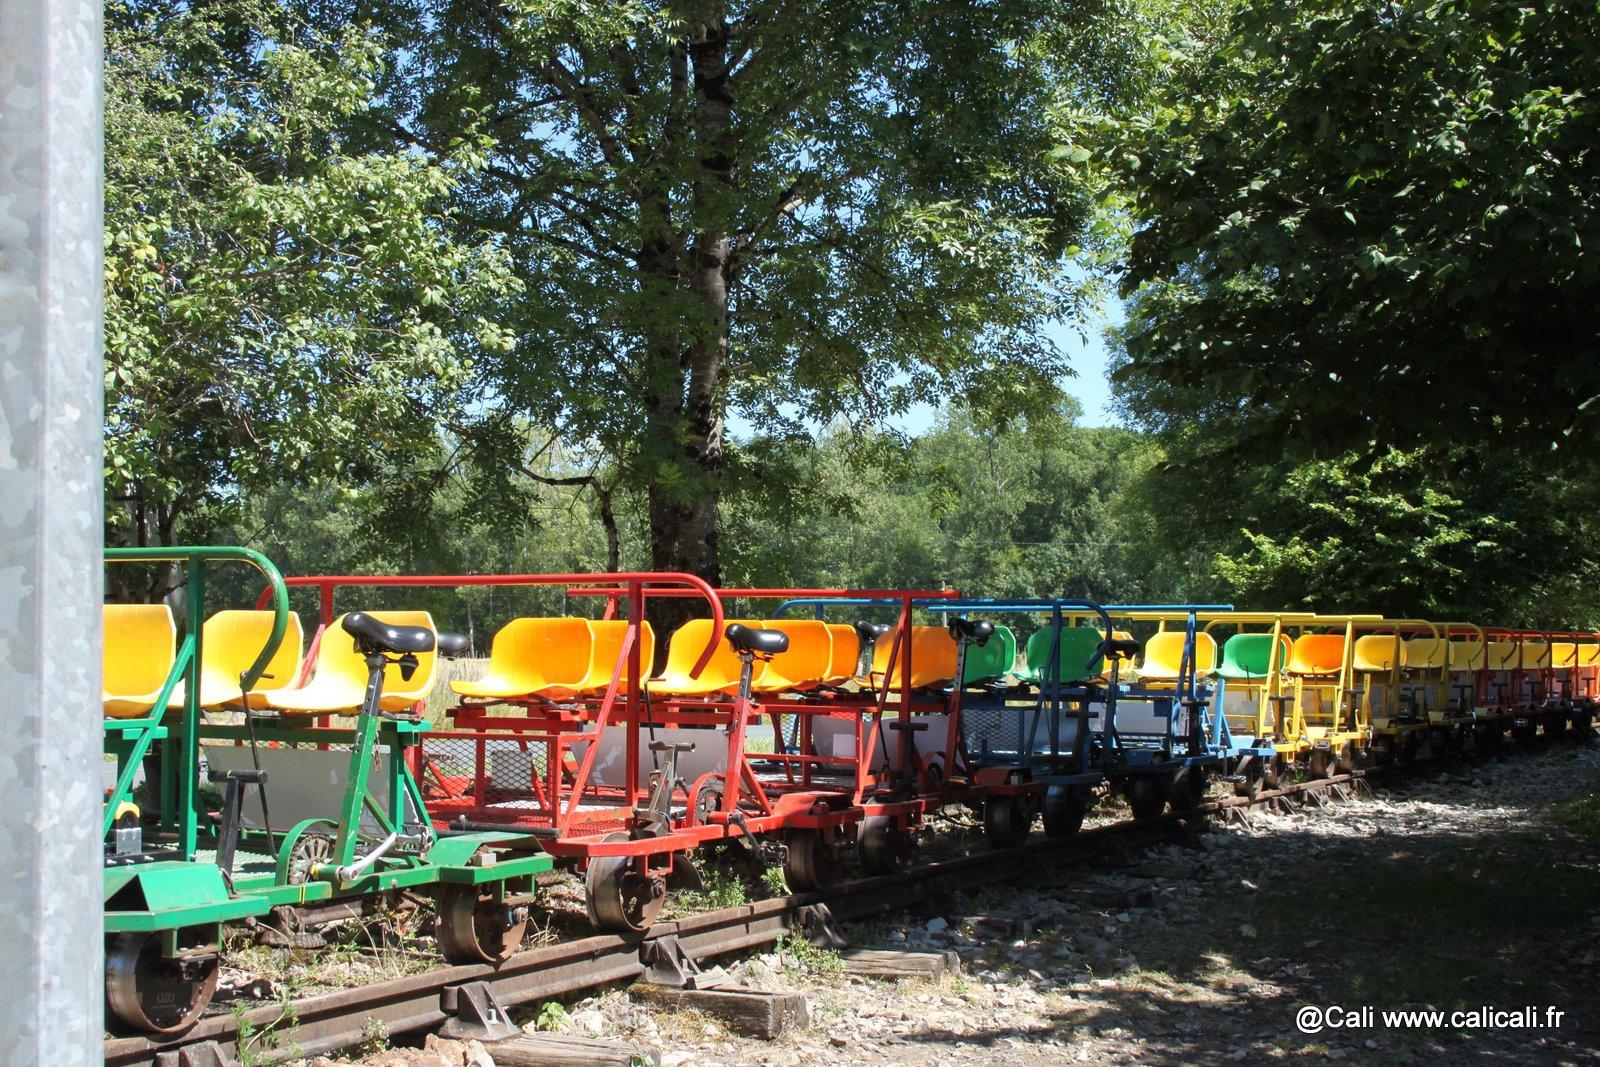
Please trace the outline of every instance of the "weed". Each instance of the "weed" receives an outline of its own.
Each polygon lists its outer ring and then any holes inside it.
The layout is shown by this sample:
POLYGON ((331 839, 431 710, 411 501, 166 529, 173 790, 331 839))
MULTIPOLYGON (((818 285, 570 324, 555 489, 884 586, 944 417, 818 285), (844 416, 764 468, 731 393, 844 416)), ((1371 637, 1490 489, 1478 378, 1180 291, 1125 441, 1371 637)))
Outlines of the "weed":
POLYGON ((386 1025, 382 1020, 372 1016, 367 1021, 363 1031, 363 1037, 357 1049, 364 1055, 380 1053, 388 1050, 390 1034, 386 1025))
POLYGON ((1600 792, 1593 792, 1553 804, 1546 813, 1546 818, 1551 824, 1592 841, 1600 841, 1600 792))
POLYGON ((782 960, 785 972, 792 980, 804 976, 826 976, 842 974, 843 962, 836 951, 816 946, 802 936, 790 934, 780 937, 775 946, 782 960))
POLYGON ((540 1005, 534 1020, 535 1029, 539 1031, 562 1032, 566 1030, 570 1022, 570 1016, 563 1004, 555 1001, 549 1001, 540 1005))
POLYGON ((785 896, 789 894, 790 890, 781 866, 770 866, 763 870, 761 876, 762 885, 767 889, 772 896, 785 896))
POLYGON ((296 1044, 285 1044, 286 1039, 292 1039, 298 1024, 297 1010, 293 1002, 294 992, 292 985, 285 984, 280 988, 277 1017, 260 1028, 245 1017, 249 1006, 241 1002, 232 1008, 235 1019, 239 1067, 256 1067, 269 1054, 279 1054, 275 1058, 299 1059, 300 1051, 296 1044))
POLYGON ((749 903, 749 897, 745 884, 737 872, 727 867, 709 865, 701 872, 704 889, 699 891, 685 890, 678 894, 679 902, 682 909, 694 911, 707 910, 719 910, 749 903))

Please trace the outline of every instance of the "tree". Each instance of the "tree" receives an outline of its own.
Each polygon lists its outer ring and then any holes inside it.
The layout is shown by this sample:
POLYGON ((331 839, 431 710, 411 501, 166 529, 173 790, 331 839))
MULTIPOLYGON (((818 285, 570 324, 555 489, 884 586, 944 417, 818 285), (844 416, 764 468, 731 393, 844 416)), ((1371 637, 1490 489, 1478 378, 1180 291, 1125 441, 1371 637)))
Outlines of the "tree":
POLYGON ((191 5, 115 0, 107 10, 106 337, 106 476, 108 541, 145 545, 202 539, 238 517, 246 491, 280 482, 358 481, 412 451, 436 448, 440 416, 458 405, 471 354, 502 350, 509 338, 485 312, 517 287, 503 256, 490 245, 451 233, 441 205, 472 164, 471 151, 432 161, 411 152, 348 152, 337 129, 367 108, 380 57, 374 41, 356 29, 328 35, 290 17, 276 0, 225 0, 191 5))
POLYGON ((552 426, 568 445, 594 448, 597 471, 646 493, 652 565, 720 579, 719 506, 733 476, 765 473, 732 461, 725 426, 737 414, 763 435, 795 439, 836 421, 867 428, 919 402, 953 397, 1003 419, 1053 407, 1067 366, 1041 326, 1079 311, 1086 292, 1063 268, 1098 238, 1086 149, 1070 140, 1082 112, 1125 91, 1127 47, 1114 31, 1122 5, 908 0, 616 0, 576 5, 565 0, 303 0, 319 20, 372 19, 390 42, 385 121, 364 121, 369 143, 443 151, 462 138, 493 137, 489 165, 458 193, 463 221, 495 231, 530 291, 505 313, 517 343, 480 366, 496 404, 467 436, 520 457, 529 446, 506 426, 552 426))
POLYGON ((1500 447, 1588 462, 1600 381, 1600 193, 1600 10, 1593 4, 1480 0, 1337 0, 1316 4, 1268 0, 1236 4, 1219 46, 1191 55, 1187 75, 1132 131, 1126 180, 1136 225, 1124 288, 1142 306, 1122 373, 1192 389, 1199 405, 1167 411, 1170 420, 1204 416, 1242 421, 1258 445, 1333 456, 1350 447, 1496 442, 1500 447))

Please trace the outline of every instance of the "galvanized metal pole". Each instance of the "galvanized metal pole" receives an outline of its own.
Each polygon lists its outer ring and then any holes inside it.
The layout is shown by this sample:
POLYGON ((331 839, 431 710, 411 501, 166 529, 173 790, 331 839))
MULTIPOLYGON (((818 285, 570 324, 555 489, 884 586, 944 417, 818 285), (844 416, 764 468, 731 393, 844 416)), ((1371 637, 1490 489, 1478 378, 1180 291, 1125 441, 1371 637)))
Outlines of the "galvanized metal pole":
POLYGON ((87 1065, 100 1062, 103 1012, 100 871, 101 713, 100 698, 102 315, 102 33, 100 0, 0 0, 0 708, 4 709, 5 741, 0 770, 0 1061, 19 1064, 87 1065))

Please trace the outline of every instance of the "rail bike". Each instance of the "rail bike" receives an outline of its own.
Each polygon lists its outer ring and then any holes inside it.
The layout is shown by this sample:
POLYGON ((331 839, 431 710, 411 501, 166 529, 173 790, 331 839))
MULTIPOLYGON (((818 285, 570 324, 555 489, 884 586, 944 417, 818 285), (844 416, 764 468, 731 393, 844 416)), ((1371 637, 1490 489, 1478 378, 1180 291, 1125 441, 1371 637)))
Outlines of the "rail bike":
POLYGON ((526 927, 536 876, 552 864, 518 833, 438 833, 411 767, 424 725, 413 709, 429 685, 437 658, 460 651, 463 639, 436 631, 425 615, 351 611, 317 634, 305 674, 300 673, 300 634, 281 575, 265 557, 244 548, 108 549, 107 564, 179 564, 185 571, 186 620, 181 637, 168 605, 105 605, 104 744, 116 767, 104 808, 104 887, 107 1011, 114 1023, 138 1031, 172 1035, 190 1027, 208 1006, 218 983, 223 924, 251 920, 277 926, 285 936, 389 904, 402 892, 431 892, 436 903, 435 933, 442 956, 453 962, 498 962, 513 954, 526 927), (207 612, 207 568, 226 563, 253 566, 267 583, 263 609, 207 612))

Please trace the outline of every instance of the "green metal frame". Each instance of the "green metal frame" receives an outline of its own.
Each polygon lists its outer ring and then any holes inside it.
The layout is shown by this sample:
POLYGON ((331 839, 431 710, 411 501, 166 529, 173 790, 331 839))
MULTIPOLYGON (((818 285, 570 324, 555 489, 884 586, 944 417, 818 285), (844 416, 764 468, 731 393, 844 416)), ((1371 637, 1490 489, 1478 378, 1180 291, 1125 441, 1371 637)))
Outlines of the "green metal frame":
MULTIPOLYGON (((217 864, 196 859, 202 843, 215 843, 203 829, 197 777, 201 739, 250 740, 248 727, 203 723, 199 701, 207 563, 243 562, 261 571, 270 588, 274 621, 267 644, 242 680, 242 689, 250 690, 270 663, 287 628, 288 590, 277 568, 261 553, 229 545, 151 549, 107 549, 107 563, 182 563, 187 570, 188 590, 185 633, 155 708, 145 718, 104 720, 106 750, 118 758, 118 777, 106 803, 104 833, 110 835, 118 808, 133 795, 133 777, 159 740, 162 744, 156 830, 173 845, 171 858, 108 865, 105 870, 106 931, 162 933, 205 926, 220 930, 220 924, 266 913, 272 908, 437 884, 486 885, 498 899, 531 891, 535 874, 550 870, 554 863, 529 836, 513 833, 475 833, 437 837, 407 756, 427 724, 361 713, 352 729, 280 724, 255 728, 254 739, 265 744, 350 744, 349 776, 336 819, 310 819, 275 837, 277 847, 272 873, 240 872, 228 883, 217 864), (403 826, 407 806, 416 813, 427 846, 392 851, 348 883, 340 883, 334 871, 355 861, 362 841, 362 815, 374 819, 385 836, 403 826), (288 858, 303 833, 331 829, 335 839, 333 862, 319 866, 304 883, 290 884, 288 858), (377 786, 388 796, 387 810, 378 800, 371 777, 380 746, 389 752, 389 771, 377 786), (182 714, 170 718, 166 703, 180 680, 186 685, 182 714), (490 866, 475 862, 476 854, 487 846, 507 851, 490 866)), ((263 830, 241 832, 242 849, 267 839, 263 830)))

